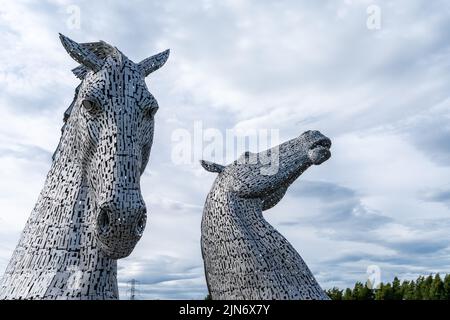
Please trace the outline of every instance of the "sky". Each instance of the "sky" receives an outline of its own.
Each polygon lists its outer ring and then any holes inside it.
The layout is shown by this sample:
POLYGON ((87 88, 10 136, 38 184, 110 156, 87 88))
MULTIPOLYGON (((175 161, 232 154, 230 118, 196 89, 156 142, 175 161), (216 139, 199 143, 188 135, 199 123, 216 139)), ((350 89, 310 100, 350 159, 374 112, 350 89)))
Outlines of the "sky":
MULTIPOLYGON (((374 1, 357 0, 283 1, 232 0, 226 1, 67 1, 63 0, 29 1, 0 1, 0 201, 0 274, 5 269, 43 184, 51 163, 51 156, 58 144, 63 115, 79 82, 69 70, 77 66, 60 44, 58 31, 80 43, 103 40, 117 47, 135 63, 170 47, 171 54, 165 66, 145 79, 150 91, 158 101, 159 109, 155 121, 155 136, 149 164, 140 182, 149 213, 145 233, 132 254, 118 262, 118 278, 121 296, 126 299, 129 279, 137 279, 138 299, 203 299, 207 292, 200 249, 200 224, 204 202, 216 175, 202 170, 195 153, 187 164, 173 161, 174 134, 181 131, 194 137, 196 124, 223 134, 228 130, 277 131, 280 142, 296 137, 306 130, 319 130, 333 141, 332 157, 321 165, 310 168, 290 188, 281 203, 264 213, 265 218, 288 239, 304 259, 323 288, 352 286, 354 281, 367 281, 367 267, 379 266, 382 281, 391 281, 395 275, 404 280, 436 272, 447 273, 450 267, 450 102, 450 2, 418 0, 374 1)), ((231 159, 216 160, 223 165, 231 159)))

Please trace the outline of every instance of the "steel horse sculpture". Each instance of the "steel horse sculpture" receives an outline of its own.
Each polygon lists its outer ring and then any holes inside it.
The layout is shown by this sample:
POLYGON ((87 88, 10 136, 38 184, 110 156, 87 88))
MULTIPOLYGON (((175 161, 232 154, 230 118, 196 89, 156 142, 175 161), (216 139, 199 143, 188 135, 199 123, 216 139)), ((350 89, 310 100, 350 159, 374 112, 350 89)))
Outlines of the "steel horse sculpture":
POLYGON ((130 60, 116 48, 102 41, 90 43, 77 43, 60 34, 60 40, 70 56, 80 64, 73 72, 82 81, 76 91, 74 100, 64 115, 64 124, 61 138, 43 188, 0 283, 0 299, 118 299, 117 272, 117 260, 129 255, 142 235, 146 224, 146 208, 140 190, 140 176, 147 165, 153 140, 154 116, 158 108, 157 102, 146 87, 145 77, 162 66, 170 55, 168 50, 150 57, 137 64, 130 60))
POLYGON ((317 131, 307 131, 298 137, 262 153, 254 154, 247 152, 232 164, 225 166, 202 160, 203 167, 208 171, 219 173, 206 199, 201 226, 201 245, 208 288, 212 299, 259 299, 264 300, 277 299, 329 299, 301 257, 288 241, 264 219, 262 212, 275 206, 284 196, 289 186, 306 170, 313 164, 318 165, 330 158, 331 141, 317 131), (278 156, 277 170, 270 173, 262 171, 264 164, 259 160, 266 154, 278 156), (252 157, 258 161, 249 161, 252 157))

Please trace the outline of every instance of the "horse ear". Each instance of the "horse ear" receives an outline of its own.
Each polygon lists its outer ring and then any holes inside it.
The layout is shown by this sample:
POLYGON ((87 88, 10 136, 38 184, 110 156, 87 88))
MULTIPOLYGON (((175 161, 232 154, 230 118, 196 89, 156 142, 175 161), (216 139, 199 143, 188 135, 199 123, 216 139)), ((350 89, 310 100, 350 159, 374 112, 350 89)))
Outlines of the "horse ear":
POLYGON ((168 58, 170 53, 170 52, 169 48, 167 50, 147 58, 138 63, 138 66, 144 76, 145 77, 149 75, 151 73, 157 70, 164 65, 168 58))
POLYGON ((72 58, 79 63, 96 72, 100 70, 104 62, 95 55, 95 54, 85 47, 63 35, 59 34, 60 39, 63 46, 72 58))
POLYGON ((215 172, 219 173, 223 171, 225 167, 219 164, 214 163, 209 161, 203 160, 200 161, 200 162, 204 169, 208 171, 209 172, 215 172))

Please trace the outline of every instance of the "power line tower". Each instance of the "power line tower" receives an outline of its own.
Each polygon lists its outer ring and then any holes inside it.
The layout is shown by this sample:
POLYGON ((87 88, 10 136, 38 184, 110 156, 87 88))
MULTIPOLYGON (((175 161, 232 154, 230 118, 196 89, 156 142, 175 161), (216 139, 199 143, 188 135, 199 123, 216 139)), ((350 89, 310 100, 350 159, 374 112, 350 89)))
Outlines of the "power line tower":
POLYGON ((130 294, 129 295, 129 300, 136 300, 136 293, 139 291, 136 288, 136 286, 138 283, 139 282, 134 279, 131 279, 128 283, 130 287, 130 289, 128 290, 130 294))

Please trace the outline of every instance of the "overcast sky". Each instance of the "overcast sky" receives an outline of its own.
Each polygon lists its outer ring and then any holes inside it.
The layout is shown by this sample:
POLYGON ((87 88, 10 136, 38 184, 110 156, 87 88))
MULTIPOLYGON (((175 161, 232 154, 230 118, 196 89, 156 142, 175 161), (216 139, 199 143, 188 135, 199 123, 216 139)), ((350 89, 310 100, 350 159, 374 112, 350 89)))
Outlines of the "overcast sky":
POLYGON ((172 161, 172 133, 179 128, 192 132, 196 121, 202 121, 203 128, 215 128, 224 134, 227 129, 278 130, 282 142, 311 129, 319 130, 332 139, 332 158, 323 164, 309 169, 291 187, 282 201, 264 215, 298 250, 324 288, 348 286, 367 279, 366 270, 369 265, 379 265, 383 281, 390 281, 396 275, 405 280, 436 272, 446 273, 450 267, 450 97, 450 2, 445 0, 347 1, 245 1, 241 0, 227 1, 14 1, 0 0, 0 209, 0 274, 4 270, 42 187, 60 136, 63 113, 70 103, 79 81, 69 71, 77 65, 62 48, 58 38, 58 31, 79 42, 104 40, 117 47, 135 62, 168 48, 172 51, 165 66, 147 78, 148 87, 159 103, 151 160, 142 178, 142 191, 150 213, 145 234, 132 254, 119 262, 118 277, 122 298, 126 298, 127 280, 137 279, 140 298, 202 298, 207 294, 199 244, 202 207, 216 174, 204 172, 197 162, 181 165, 172 161), (368 28, 368 6, 376 4, 381 12, 381 29, 368 28), (72 18, 78 7, 80 11, 80 27, 72 18))

